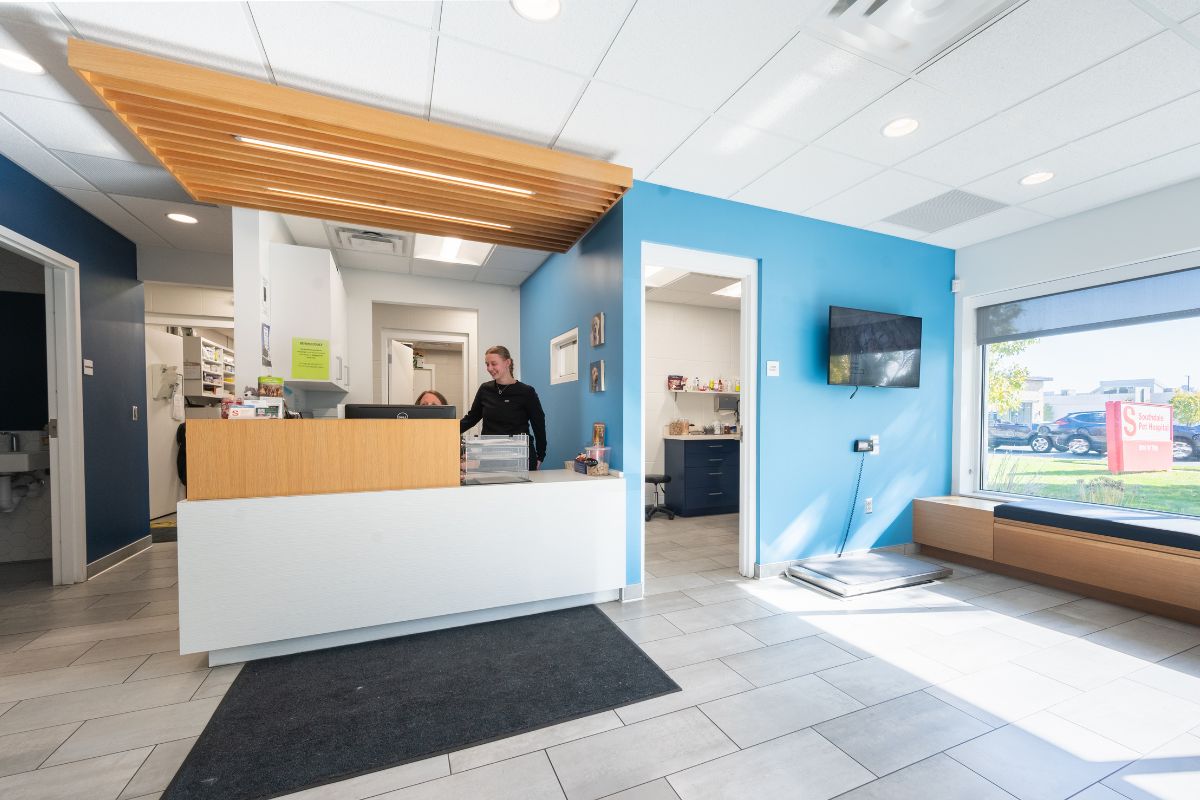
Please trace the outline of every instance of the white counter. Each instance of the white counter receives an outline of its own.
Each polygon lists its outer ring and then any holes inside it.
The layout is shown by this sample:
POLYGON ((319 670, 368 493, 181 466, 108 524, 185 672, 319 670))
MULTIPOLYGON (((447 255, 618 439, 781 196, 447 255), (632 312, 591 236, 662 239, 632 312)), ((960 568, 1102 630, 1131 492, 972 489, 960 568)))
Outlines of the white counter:
POLYGON ((178 506, 181 653, 209 651, 211 665, 334 646, 614 599, 625 580, 625 480, 619 477, 587 477, 561 469, 532 473, 529 483, 397 491, 181 502, 178 506))
POLYGON ((740 440, 740 434, 688 434, 686 435, 663 435, 664 440, 740 440))

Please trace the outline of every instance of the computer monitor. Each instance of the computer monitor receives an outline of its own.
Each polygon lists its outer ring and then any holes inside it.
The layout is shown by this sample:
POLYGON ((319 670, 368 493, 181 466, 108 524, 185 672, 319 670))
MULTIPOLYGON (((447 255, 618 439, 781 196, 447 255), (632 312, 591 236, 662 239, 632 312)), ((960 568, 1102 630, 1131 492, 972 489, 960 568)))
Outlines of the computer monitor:
POLYGON ((447 405, 386 405, 364 404, 347 404, 344 408, 346 419, 457 419, 456 407, 447 405))

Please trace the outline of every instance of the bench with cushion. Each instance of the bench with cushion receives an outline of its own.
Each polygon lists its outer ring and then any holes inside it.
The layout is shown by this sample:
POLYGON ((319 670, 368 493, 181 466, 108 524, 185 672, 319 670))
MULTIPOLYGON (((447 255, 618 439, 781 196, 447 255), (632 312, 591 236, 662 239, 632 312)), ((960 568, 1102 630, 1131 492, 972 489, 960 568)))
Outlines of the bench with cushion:
POLYGON ((1053 500, 1027 500, 1003 503, 957 498, 927 498, 914 501, 914 539, 926 551, 976 566, 1194 622, 1200 622, 1200 518, 1053 500), (990 536, 983 516, 991 505, 990 536))

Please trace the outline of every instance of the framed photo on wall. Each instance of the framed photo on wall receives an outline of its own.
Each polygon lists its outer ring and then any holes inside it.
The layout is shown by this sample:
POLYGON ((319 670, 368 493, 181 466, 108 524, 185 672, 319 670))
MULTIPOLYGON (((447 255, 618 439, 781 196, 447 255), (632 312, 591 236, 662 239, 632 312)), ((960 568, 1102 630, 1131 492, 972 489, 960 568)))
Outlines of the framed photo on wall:
POLYGON ((589 383, 591 392, 601 392, 605 391, 604 360, 600 360, 591 362, 589 372, 589 383))
POLYGON ((590 343, 593 348, 605 344, 605 316, 603 312, 597 312, 592 318, 590 332, 590 343))

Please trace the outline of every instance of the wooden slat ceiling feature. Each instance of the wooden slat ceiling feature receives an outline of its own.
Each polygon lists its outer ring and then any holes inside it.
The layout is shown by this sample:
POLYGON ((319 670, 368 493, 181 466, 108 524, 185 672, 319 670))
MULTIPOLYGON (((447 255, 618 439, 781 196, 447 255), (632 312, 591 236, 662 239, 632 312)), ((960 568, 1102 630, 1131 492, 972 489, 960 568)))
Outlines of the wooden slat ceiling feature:
POLYGON ((629 168, 357 104, 73 38, 68 45, 68 62, 195 200, 563 253, 616 203, 633 182, 629 168))

